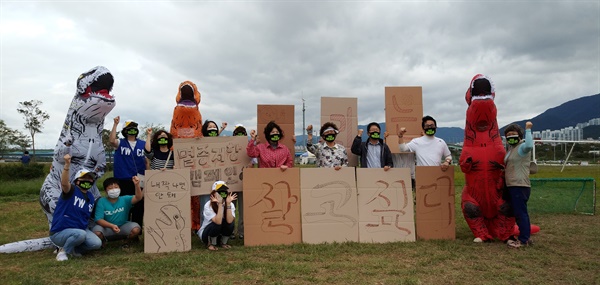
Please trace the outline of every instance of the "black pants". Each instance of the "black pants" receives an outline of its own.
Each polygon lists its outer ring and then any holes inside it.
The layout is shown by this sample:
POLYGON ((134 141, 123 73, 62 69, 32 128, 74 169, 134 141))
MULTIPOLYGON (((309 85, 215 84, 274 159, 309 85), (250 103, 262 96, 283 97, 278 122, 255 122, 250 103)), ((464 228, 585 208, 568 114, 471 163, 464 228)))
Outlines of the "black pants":
MULTIPOLYGON (((144 200, 142 199, 132 206, 129 215, 129 220, 137 223, 141 226, 143 226, 144 204, 144 200)), ((123 180, 119 179, 118 182, 120 189, 121 189, 120 196, 135 195, 135 185, 131 179, 128 180, 124 179, 123 180)))
POLYGON ((228 224, 224 216, 222 223, 219 225, 215 224, 214 222, 210 222, 204 229, 202 233, 202 240, 203 244, 207 245, 209 240, 209 237, 213 237, 224 236, 228 237, 233 233, 234 229, 234 224, 233 222, 228 224))

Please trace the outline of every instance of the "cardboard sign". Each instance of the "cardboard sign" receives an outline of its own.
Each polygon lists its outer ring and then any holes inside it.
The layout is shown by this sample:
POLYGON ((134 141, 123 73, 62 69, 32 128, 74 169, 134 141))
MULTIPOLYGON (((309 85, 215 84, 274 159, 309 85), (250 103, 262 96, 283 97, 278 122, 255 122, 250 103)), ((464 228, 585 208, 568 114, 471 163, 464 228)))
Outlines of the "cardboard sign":
POLYGON ((294 105, 257 105, 257 135, 262 143, 266 142, 267 139, 264 134, 264 129, 270 121, 274 121, 283 130, 284 138, 278 142, 285 145, 289 150, 292 155, 295 153, 294 141, 293 140, 295 127, 294 118, 294 105))
MULTIPOLYGON (((358 157, 351 152, 352 143, 357 134, 358 125, 357 112, 357 98, 321 97, 321 126, 327 122, 333 122, 338 128, 339 132, 335 142, 346 147, 348 158, 348 166, 358 166, 358 157)), ((320 126, 314 126, 316 131, 320 126)), ((317 131, 316 135, 318 138, 319 134, 317 131)))
POLYGON ((413 199, 411 185, 410 169, 404 168, 395 168, 385 171, 381 168, 356 168, 358 194, 359 222, 359 242, 379 243, 401 241, 415 241, 415 231, 413 199))
POLYGON ((244 191, 244 244, 249 246, 260 245, 273 245, 298 243, 302 241, 300 210, 300 169, 292 168, 282 171, 278 168, 249 168, 244 171, 243 187, 244 191))
POLYGON ((247 137, 231 136, 233 137, 213 137, 174 139, 173 149, 176 169, 188 169, 191 185, 191 195, 194 196, 204 194, 210 194, 212 185, 216 181, 222 180, 226 182, 229 187, 230 191, 237 192, 242 191, 241 175, 244 168, 250 163, 250 159, 247 154, 246 149, 248 142, 247 137))
POLYGON ((417 200, 416 209, 416 217, 417 237, 424 240, 431 239, 447 239, 454 240, 456 235, 455 222, 455 198, 454 175, 454 167, 450 166, 446 171, 442 171, 439 166, 416 166, 416 190, 417 200))
POLYGON ((144 200, 144 253, 151 253, 170 252, 179 251, 189 251, 191 248, 190 193, 190 186, 189 171, 185 169, 174 169, 165 171, 153 170, 146 170, 145 177, 144 200))
POLYGON ((332 168, 303 168, 300 173, 301 177, 301 186, 302 232, 302 241, 305 243, 317 244, 327 242, 344 242, 351 241, 358 242, 359 238, 357 195, 355 179, 355 168, 345 167, 337 171, 332 168))
POLYGON ((386 125, 386 129, 389 135, 386 141, 392 153, 400 153, 398 145, 398 138, 397 134, 401 127, 406 127, 406 132, 403 137, 405 142, 409 142, 412 138, 420 137, 422 129, 421 123, 423 115, 422 87, 385 87, 385 103, 386 125))

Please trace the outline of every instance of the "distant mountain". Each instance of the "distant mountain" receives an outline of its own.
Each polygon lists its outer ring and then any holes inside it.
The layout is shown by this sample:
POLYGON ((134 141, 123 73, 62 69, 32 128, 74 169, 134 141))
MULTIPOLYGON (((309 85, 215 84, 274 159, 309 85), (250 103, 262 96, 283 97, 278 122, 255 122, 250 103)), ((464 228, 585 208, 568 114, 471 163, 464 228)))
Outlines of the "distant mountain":
MULTIPOLYGON (((563 128, 571 126, 575 127, 579 123, 583 123, 587 122, 591 119, 600 117, 600 94, 583 97, 569 101, 558 106, 547 110, 541 114, 533 118, 514 122, 524 127, 526 121, 532 121, 534 130, 538 131, 547 130, 559 130, 563 128)), ((502 135, 507 125, 499 129, 502 135)))

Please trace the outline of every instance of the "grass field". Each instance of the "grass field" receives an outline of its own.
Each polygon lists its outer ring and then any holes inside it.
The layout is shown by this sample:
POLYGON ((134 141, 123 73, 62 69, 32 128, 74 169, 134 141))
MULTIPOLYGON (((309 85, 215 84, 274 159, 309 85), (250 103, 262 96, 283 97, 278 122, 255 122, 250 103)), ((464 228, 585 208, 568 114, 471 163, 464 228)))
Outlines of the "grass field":
MULTIPOLYGON (((241 240, 233 240, 233 249, 208 252, 194 236, 191 252, 182 253, 144 254, 142 243, 123 251, 117 243, 110 244, 106 249, 64 262, 57 262, 51 250, 14 254, 0 254, 0 279, 2 284, 258 284, 600 284, 600 217, 581 214, 559 214, 531 210, 531 221, 541 227, 541 232, 533 237, 535 246, 518 250, 509 249, 501 242, 478 244, 472 243, 472 235, 460 213, 460 191, 464 182, 463 174, 456 170, 456 241, 418 241, 414 243, 363 244, 359 243, 342 243, 338 244, 244 247, 241 240)), ((47 225, 37 200, 42 179, 32 181, 0 184, 0 244, 27 239, 47 236, 47 225)), ((561 174, 560 167, 540 166, 540 173, 533 176, 538 178, 575 177, 592 177, 600 181, 600 168, 596 166, 581 167, 577 166, 568 167, 561 174)), ((530 203, 539 198, 534 187, 530 203)))

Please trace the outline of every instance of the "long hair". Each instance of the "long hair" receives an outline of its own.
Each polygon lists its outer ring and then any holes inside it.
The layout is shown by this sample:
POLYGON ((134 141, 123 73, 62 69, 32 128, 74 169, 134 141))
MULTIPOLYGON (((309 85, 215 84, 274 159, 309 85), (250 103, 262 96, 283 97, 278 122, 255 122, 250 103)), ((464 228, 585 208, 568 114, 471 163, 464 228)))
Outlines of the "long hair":
POLYGON ((204 137, 208 137, 208 126, 211 122, 212 123, 217 127, 217 134, 219 131, 219 127, 216 122, 210 120, 206 120, 203 125, 202 128, 202 133, 204 137))
MULTIPOLYGON (((210 201, 211 207, 216 215, 217 211, 218 213, 218 203, 216 202, 210 201)), ((216 195, 220 195, 216 192, 218 191, 213 190, 213 192, 212 190, 209 196, 216 195)))
POLYGON ((273 121, 271 121, 265 126, 264 131, 264 138, 268 140, 270 134, 273 129, 274 128, 278 130, 280 135, 281 140, 282 139, 284 138, 284 134, 283 131, 280 126, 273 121))
POLYGON ((158 145, 158 137, 164 133, 167 135, 167 136, 168 143, 167 146, 170 150, 173 144, 173 136, 168 132, 164 130, 159 130, 154 134, 152 138, 151 147, 154 151, 154 149, 159 149, 160 147, 160 145, 158 145))

